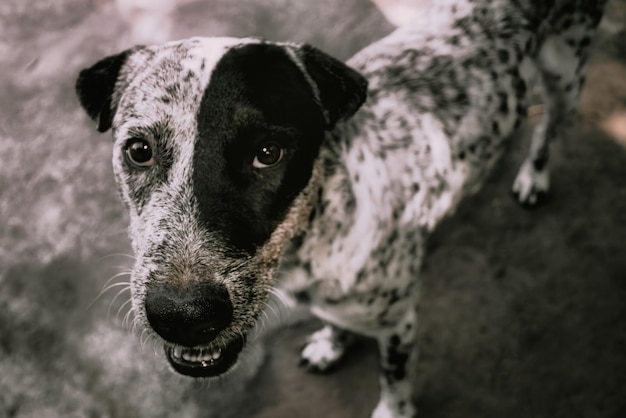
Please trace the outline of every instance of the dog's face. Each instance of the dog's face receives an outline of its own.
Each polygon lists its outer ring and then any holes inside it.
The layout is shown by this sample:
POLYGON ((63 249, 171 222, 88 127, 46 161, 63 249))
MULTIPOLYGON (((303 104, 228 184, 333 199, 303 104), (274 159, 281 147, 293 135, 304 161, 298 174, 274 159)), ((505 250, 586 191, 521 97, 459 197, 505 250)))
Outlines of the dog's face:
POLYGON ((308 215, 314 190, 314 164, 326 131, 341 119, 351 116, 365 100, 367 83, 358 73, 310 46, 261 42, 257 39, 195 38, 154 47, 138 47, 104 59, 81 72, 76 85, 80 102, 102 132, 112 128, 114 138, 113 165, 120 192, 130 214, 130 232, 136 260, 131 279, 134 316, 163 339, 167 358, 177 372, 196 377, 218 376, 233 368, 243 348, 246 335, 254 328, 266 304, 283 245, 308 215))

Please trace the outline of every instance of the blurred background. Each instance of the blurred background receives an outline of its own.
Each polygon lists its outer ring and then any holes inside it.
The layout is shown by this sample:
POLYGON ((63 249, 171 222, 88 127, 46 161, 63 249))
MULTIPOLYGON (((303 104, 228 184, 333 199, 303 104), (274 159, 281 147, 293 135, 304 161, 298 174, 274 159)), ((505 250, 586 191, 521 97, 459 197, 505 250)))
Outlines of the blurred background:
MULTIPOLYGON (((378 397, 376 348, 364 340, 332 376, 309 375, 296 367, 298 351, 306 334, 318 325, 313 320, 283 330, 270 339, 265 362, 255 377, 235 382, 196 383, 168 372, 162 353, 123 326, 128 297, 118 286, 98 296, 106 283, 122 283, 132 262, 126 231, 127 220, 112 177, 110 136, 98 134, 76 101, 73 86, 78 70, 136 43, 150 43, 196 35, 262 36, 271 40, 306 41, 342 59, 393 30, 395 24, 422 10, 425 0, 376 0, 384 12, 367 0, 4 0, 0 1, 0 318, 0 417, 329 417, 367 417, 378 397)), ((553 147, 553 192, 546 206, 528 213, 513 203, 508 194, 531 128, 542 110, 538 107, 483 191, 463 204, 458 213, 439 227, 428 248, 420 321, 421 348, 416 400, 423 417, 626 417, 626 71, 626 1, 612 0, 601 29, 578 114, 553 147)))

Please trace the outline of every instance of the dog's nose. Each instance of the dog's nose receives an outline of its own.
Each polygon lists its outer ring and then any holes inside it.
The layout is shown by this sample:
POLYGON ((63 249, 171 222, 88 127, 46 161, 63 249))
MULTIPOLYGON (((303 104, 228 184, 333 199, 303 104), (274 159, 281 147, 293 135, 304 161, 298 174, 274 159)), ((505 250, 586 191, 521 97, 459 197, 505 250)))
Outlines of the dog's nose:
POLYGON ((233 308, 226 288, 222 285, 214 283, 197 283, 182 287, 166 284, 150 287, 147 292, 145 300, 146 317, 150 325, 161 337, 167 341, 189 347, 206 344, 214 340, 217 335, 231 323, 233 315, 233 308))

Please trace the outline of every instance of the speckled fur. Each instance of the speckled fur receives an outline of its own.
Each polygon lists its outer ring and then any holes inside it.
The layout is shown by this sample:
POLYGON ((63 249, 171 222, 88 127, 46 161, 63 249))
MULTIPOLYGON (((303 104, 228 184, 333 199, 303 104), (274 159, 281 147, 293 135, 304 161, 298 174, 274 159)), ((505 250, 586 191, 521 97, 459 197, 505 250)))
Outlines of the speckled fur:
MULTIPOLYGON (((331 325, 376 338, 380 344, 382 397, 373 415, 378 418, 414 416, 410 385, 416 370, 417 347, 415 342, 419 293, 419 270, 428 234, 444 216, 451 214, 461 199, 479 188, 490 168, 504 150, 507 140, 526 118, 527 100, 534 82, 539 84, 547 111, 533 135, 530 151, 514 183, 513 193, 522 206, 535 206, 548 190, 548 142, 556 135, 565 115, 575 107, 584 79, 584 68, 594 30, 601 18, 603 2, 590 1, 439 1, 425 16, 361 51, 348 62, 369 80, 368 101, 355 116, 330 135, 323 158, 331 168, 316 215, 297 254, 301 265, 287 277, 293 278, 293 288, 305 293, 314 313, 331 325)), ((305 363, 317 362, 304 348, 305 363)))
MULTIPOLYGON (((133 308, 138 321, 147 326, 144 309, 145 288, 154 282, 183 280, 177 272, 200 271, 226 286, 234 307, 233 323, 210 344, 217 347, 238 335, 254 333, 270 295, 276 287, 296 296, 328 325, 312 337, 302 353, 301 363, 311 370, 323 371, 337 363, 345 352, 346 331, 371 336, 379 342, 381 361, 381 397, 372 415, 377 418, 415 416, 411 385, 416 371, 417 349, 416 341, 419 274, 426 238, 442 218, 452 213, 462 198, 477 190, 505 147, 507 140, 525 119, 529 90, 538 82, 546 104, 546 114, 534 133, 528 155, 514 183, 513 192, 523 206, 536 205, 548 190, 548 147, 566 113, 573 109, 584 80, 583 72, 594 30, 602 15, 603 0, 440 0, 419 19, 364 49, 347 62, 369 81, 367 101, 353 117, 341 122, 326 134, 309 183, 292 203, 285 217, 253 257, 236 258, 224 252, 223 237, 198 225, 197 202, 191 187, 191 162, 197 130, 195 117, 212 69, 228 49, 259 40, 194 39, 133 51, 121 69, 113 94, 114 165, 121 194, 130 211, 132 243, 138 258, 132 276, 133 308), (122 143, 136 131, 140 119, 143 126, 167 126, 168 133, 139 133, 159 137, 169 165, 168 170, 152 170, 131 178, 122 167, 122 143)), ((308 74, 297 45, 278 44, 285 48, 310 85, 316 103, 324 108, 324 94, 308 74)))

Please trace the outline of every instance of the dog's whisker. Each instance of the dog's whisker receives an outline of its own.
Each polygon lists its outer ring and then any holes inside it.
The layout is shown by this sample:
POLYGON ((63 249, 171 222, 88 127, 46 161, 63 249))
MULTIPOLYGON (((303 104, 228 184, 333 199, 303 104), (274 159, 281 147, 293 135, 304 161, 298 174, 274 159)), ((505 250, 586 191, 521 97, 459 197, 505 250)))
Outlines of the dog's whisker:
POLYGON ((144 327, 141 333, 139 338, 140 344, 141 349, 144 350, 147 341, 150 336, 149 331, 148 329, 144 327))
POLYGON ((131 283, 127 281, 120 281, 122 282, 113 283, 108 285, 104 288, 103 288, 101 292, 107 292, 107 291, 117 287, 123 286, 128 289, 130 289, 131 285, 131 283))
POLYGON ((274 304, 278 309, 281 316, 285 313, 287 313, 292 310, 293 305, 293 301, 286 296, 284 292, 273 287, 269 287, 267 290, 270 295, 274 296, 269 299, 269 302, 274 304))
POLYGON ((121 270, 119 272, 110 277, 109 278, 102 286, 104 288, 110 284, 113 281, 119 277, 121 277, 126 276, 131 277, 133 273, 133 271, 126 266, 119 266, 117 267, 121 270))
POLYGON ((266 303, 266 305, 270 311, 272 311, 275 317, 275 322, 280 325, 281 325, 288 321, 293 308, 293 301, 288 298, 283 292, 275 288, 269 287, 268 292, 271 296, 266 303))
POLYGON ((105 291, 107 286, 113 281, 118 278, 124 276, 131 276, 132 272, 131 270, 123 269, 125 270, 121 271, 116 274, 112 276, 104 283, 103 287, 103 291, 105 291))
POLYGON ((132 303, 132 299, 130 298, 124 302, 118 309, 115 316, 116 320, 119 320, 119 316, 123 309, 132 303))
MULTIPOLYGON (((130 329, 130 333, 135 336, 137 336, 139 324, 140 320, 138 316, 134 315, 136 316, 133 316, 132 323, 130 329)), ((132 308, 131 311, 132 313, 132 308)))
POLYGON ((246 339, 246 338, 242 330, 238 329, 237 332, 237 333, 239 336, 241 340, 241 341, 245 341, 246 339))
MULTIPOLYGON (((120 286, 124 287, 116 293, 109 303, 109 305, 107 311, 107 317, 109 317, 111 313, 111 310, 115 304, 116 300, 123 294, 126 292, 131 292, 131 287, 130 283, 122 282, 124 283, 119 283, 112 285, 109 286, 107 290, 110 289, 120 286)), ((130 297, 129 300, 131 300, 130 297)), ((119 309, 118 312, 119 314, 119 309)))
POLYGON ((120 272, 108 279, 104 286, 100 291, 96 297, 91 301, 87 307, 87 310, 91 309, 93 306, 99 299, 103 295, 108 291, 113 288, 120 286, 130 286, 130 282, 124 281, 112 284, 108 284, 115 279, 121 277, 125 275, 131 275, 127 272, 120 272))
POLYGON ((144 347, 144 349, 146 349, 154 352, 156 356, 159 350, 160 351, 162 344, 152 332, 150 328, 144 328, 146 331, 144 347))
POLYGON ((111 300, 111 304, 115 303, 116 299, 120 296, 119 295, 125 292, 131 292, 131 284, 128 282, 121 282, 113 285, 111 285, 106 289, 108 290, 112 289, 116 287, 122 287, 111 300))
POLYGON ((132 334, 131 328, 134 324, 136 320, 137 317, 133 308, 132 303, 131 305, 128 310, 128 311, 124 317, 123 322, 122 322, 127 330, 132 334))
POLYGON ((99 259, 98 260, 99 263, 102 262, 107 259, 113 257, 124 257, 134 260, 132 261, 136 261, 136 257, 134 255, 125 253, 112 253, 104 256, 99 259))
MULTIPOLYGON (((128 310, 127 312, 124 316, 122 322, 122 326, 127 329, 129 329, 130 325, 130 319, 131 315, 133 315, 132 303, 132 299, 130 299, 131 305, 128 310)), ((134 316, 133 319, 134 321, 134 316)))
POLYGON ((258 322, 254 329, 255 329, 256 333, 252 336, 255 340, 258 335, 262 335, 264 334, 267 327, 268 318, 267 315, 267 311, 263 310, 260 317, 259 316, 258 322))
POLYGON ((280 321, 281 316, 279 312, 273 307, 271 303, 265 303, 265 308, 266 306, 267 310, 264 309, 263 312, 265 314, 265 318, 268 322, 271 321, 271 320, 267 312, 268 309, 272 314, 277 321, 280 321))

